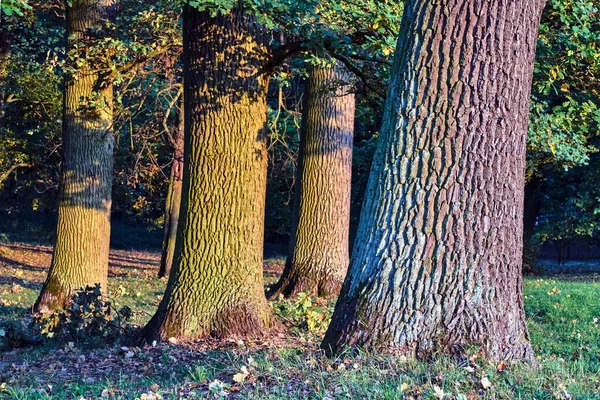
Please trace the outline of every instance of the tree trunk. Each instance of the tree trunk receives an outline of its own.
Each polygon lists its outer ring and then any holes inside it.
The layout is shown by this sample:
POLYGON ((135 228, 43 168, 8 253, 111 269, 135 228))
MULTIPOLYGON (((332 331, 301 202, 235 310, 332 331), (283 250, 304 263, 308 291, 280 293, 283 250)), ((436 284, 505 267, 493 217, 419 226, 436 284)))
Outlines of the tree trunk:
MULTIPOLYGON (((39 312, 47 312, 64 307, 75 290, 99 283, 104 291, 107 286, 108 263, 110 236, 110 220, 114 138, 112 128, 113 106, 112 102, 113 88, 108 76, 99 71, 105 71, 106 60, 99 60, 91 56, 86 65, 77 67, 75 60, 66 60, 63 114, 63 148, 62 175, 56 238, 52 261, 48 276, 34 309, 39 312)), ((107 22, 114 22, 116 7, 114 0, 74 0, 71 6, 67 8, 67 52, 85 60, 88 51, 101 41, 104 35, 112 29, 105 26, 107 22)))
POLYGON ((278 282, 270 292, 271 298, 280 294, 291 296, 301 292, 321 296, 338 295, 349 264, 349 239, 350 201, 355 103, 355 97, 349 84, 350 74, 340 66, 332 67, 314 67, 309 81, 304 110, 294 208, 294 216, 289 253, 284 271, 278 282))
POLYGON ((529 182, 526 183, 524 191, 524 211, 523 234, 523 273, 528 274, 533 274, 536 270, 536 262, 538 247, 533 241, 533 236, 535 232, 535 227, 541 208, 541 202, 539 193, 542 177, 535 176, 531 178, 529 182))
POLYGON ((521 270, 522 256, 523 196, 528 109, 537 31, 544 0, 447 1, 442 3, 419 0, 409 0, 406 4, 397 48, 380 141, 373 165, 350 268, 322 347, 331 352, 339 352, 346 346, 361 346, 373 349, 394 349, 411 356, 422 357, 441 352, 461 353, 469 346, 478 346, 490 360, 517 359, 534 360, 524 317, 521 270))
POLYGON ((179 121, 178 128, 173 136, 174 148, 173 160, 171 166, 170 179, 166 203, 164 222, 164 235, 162 247, 162 254, 158 278, 169 277, 174 257, 177 227, 179 219, 182 189, 182 183, 184 159, 184 134, 183 99, 182 97, 178 115, 179 121))
POLYGON ((269 36, 265 28, 240 10, 234 10, 227 15, 212 16, 207 12, 201 12, 186 4, 184 11, 184 47, 185 125, 184 168, 181 218, 177 234, 175 257, 164 297, 157 312, 145 328, 142 339, 148 342, 174 337, 187 338, 246 336, 262 336, 272 323, 271 313, 264 294, 262 263, 267 156, 265 139, 266 99, 269 76, 266 68, 269 58, 269 36))

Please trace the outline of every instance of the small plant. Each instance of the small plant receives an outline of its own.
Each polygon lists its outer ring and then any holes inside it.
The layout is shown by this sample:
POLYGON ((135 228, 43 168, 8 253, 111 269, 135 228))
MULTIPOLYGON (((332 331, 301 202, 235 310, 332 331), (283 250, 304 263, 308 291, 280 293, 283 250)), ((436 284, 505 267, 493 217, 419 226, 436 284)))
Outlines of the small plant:
POLYGON ((70 305, 66 310, 46 315, 41 314, 34 316, 34 322, 42 339, 52 339, 60 341, 85 341, 103 339, 114 339, 127 333, 129 329, 127 323, 133 314, 129 307, 124 307, 117 311, 113 309, 111 302, 102 296, 100 285, 96 284, 93 288, 89 286, 74 295, 70 305))
POLYGON ((96 284, 93 288, 89 286, 74 295, 69 306, 64 310, 49 314, 37 314, 18 321, 10 320, 0 325, 0 347, 7 347, 11 348, 47 342, 67 343, 72 342, 84 342, 90 344, 97 344, 106 340, 114 340, 129 333, 133 327, 127 324, 132 315, 130 307, 123 307, 118 311, 114 310, 110 302, 101 294, 100 285, 96 284))
POLYGON ((310 296, 302 292, 297 295, 296 300, 285 300, 280 297, 279 302, 275 303, 275 312, 285 319, 287 322, 297 329, 303 331, 307 331, 312 334, 319 335, 324 333, 331 319, 333 309, 333 305, 329 304, 327 300, 310 296))

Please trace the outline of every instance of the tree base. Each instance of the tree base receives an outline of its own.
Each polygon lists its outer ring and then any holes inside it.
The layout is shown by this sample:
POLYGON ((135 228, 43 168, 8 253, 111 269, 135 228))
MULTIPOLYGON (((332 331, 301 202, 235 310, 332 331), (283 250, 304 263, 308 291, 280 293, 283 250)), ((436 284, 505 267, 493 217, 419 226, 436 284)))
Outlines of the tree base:
POLYGON ((286 298, 291 298, 295 297, 300 293, 304 293, 311 296, 326 298, 332 298, 338 295, 341 289, 343 282, 339 280, 331 279, 315 279, 307 277, 297 276, 290 276, 286 277, 282 276, 276 284, 267 291, 267 299, 272 300, 276 299, 281 295, 286 298))
POLYGON ((209 318, 201 320, 197 316, 189 315, 179 315, 172 312, 168 314, 159 310, 142 331, 140 337, 141 344, 147 344, 166 341, 172 338, 179 339, 215 339, 219 340, 230 339, 252 339, 263 338, 270 333, 278 333, 282 331, 282 325, 274 319, 269 310, 259 311, 246 305, 240 306, 216 313, 209 318))
POLYGON ((529 334, 521 319, 515 319, 509 312, 500 319, 495 320, 466 318, 464 314, 451 319, 452 327, 446 326, 433 315, 415 314, 404 324, 383 318, 381 313, 361 307, 354 298, 345 299, 339 298, 335 313, 321 346, 328 356, 336 355, 351 348, 361 348, 369 351, 392 352, 416 359, 427 359, 444 354, 459 358, 467 355, 469 349, 478 348, 485 358, 493 362, 508 361, 522 361, 536 365, 535 355, 529 341, 529 334))

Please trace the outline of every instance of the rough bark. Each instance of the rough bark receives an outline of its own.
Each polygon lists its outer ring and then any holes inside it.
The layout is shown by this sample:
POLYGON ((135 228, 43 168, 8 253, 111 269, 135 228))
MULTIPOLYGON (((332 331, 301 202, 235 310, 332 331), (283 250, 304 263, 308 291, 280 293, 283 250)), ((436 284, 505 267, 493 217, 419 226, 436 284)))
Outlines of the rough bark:
POLYGON ((184 9, 184 70, 185 124, 184 169, 181 214, 177 235, 175 256, 165 295, 157 312, 145 328, 142 339, 148 342, 174 337, 185 338, 248 336, 262 336, 272 324, 270 309, 265 297, 262 270, 263 237, 267 158, 265 141, 266 99, 269 76, 266 66, 269 58, 269 36, 266 30, 251 17, 236 9, 227 15, 212 16, 186 5, 184 9))
POLYGON ((515 359, 534 360, 524 317, 521 270, 522 256, 523 196, 528 109, 537 31, 544 0, 489 0, 432 2, 420 0, 409 0, 406 4, 394 64, 380 141, 373 165, 349 271, 322 347, 331 352, 339 352, 346 346, 361 346, 373 349, 393 349, 411 356, 424 357, 438 352, 461 353, 468 347, 477 345, 490 360, 515 359))
POLYGON ((169 277, 172 266, 175 249, 176 235, 180 212, 184 158, 184 131, 183 100, 182 98, 178 116, 179 120, 178 128, 173 135, 174 153, 171 168, 169 185, 166 202, 164 222, 164 235, 163 239, 161 261, 159 271, 158 278, 169 277))
POLYGON ((292 296, 300 292, 326 297, 338 294, 349 264, 349 234, 353 136, 354 130, 355 97, 349 84, 350 74, 340 66, 330 67, 315 67, 308 82, 302 127, 291 239, 288 257, 282 276, 269 293, 270 298, 279 295, 292 296))
MULTIPOLYGON (((104 291, 107 286, 108 263, 110 234, 110 219, 114 140, 112 128, 113 104, 113 88, 107 74, 103 73, 105 61, 91 58, 85 66, 77 67, 73 61, 67 61, 67 67, 74 70, 65 74, 63 117, 63 150, 61 184, 56 239, 50 270, 46 281, 34 308, 38 312, 49 312, 65 305, 75 290, 99 283, 104 291)), ((114 0, 75 0, 67 9, 67 51, 72 52, 79 47, 78 54, 80 58, 86 57, 85 52, 97 44, 107 31, 105 24, 110 21, 115 22, 116 4, 114 0)))

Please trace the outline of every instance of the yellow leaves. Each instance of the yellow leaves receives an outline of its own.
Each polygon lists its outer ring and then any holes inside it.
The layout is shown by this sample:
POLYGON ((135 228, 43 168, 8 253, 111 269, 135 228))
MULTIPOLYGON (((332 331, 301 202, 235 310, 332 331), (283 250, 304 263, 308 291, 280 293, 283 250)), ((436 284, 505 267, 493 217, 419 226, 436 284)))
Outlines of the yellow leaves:
POLYGON ((403 393, 407 391, 411 387, 405 382, 403 382, 400 386, 400 392, 403 393))
POLYGON ((552 288, 548 293, 548 295, 553 296, 557 295, 561 293, 561 291, 556 288, 556 286, 552 288))
POLYGON ((556 155, 556 147, 554 143, 553 142, 549 142, 548 145, 552 154, 555 155, 556 155))
POLYGON ((503 360, 497 365, 496 370, 497 368, 497 372, 501 372, 505 371, 508 367, 507 363, 503 360))
POLYGON ((250 374, 246 366, 242 366, 240 370, 242 372, 236 373, 233 377, 233 381, 237 383, 242 384, 250 374))

